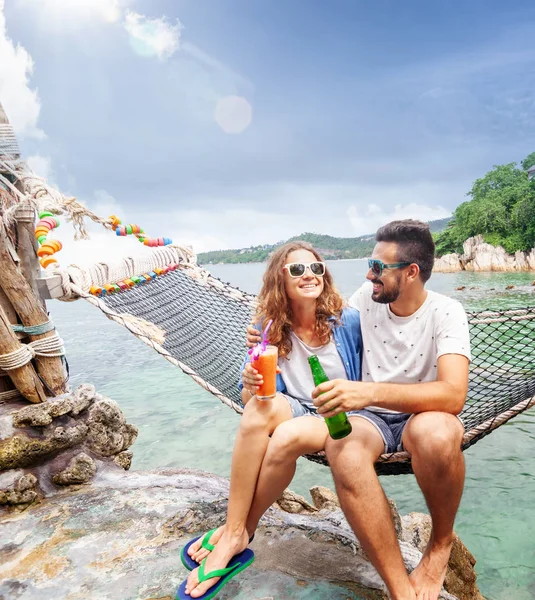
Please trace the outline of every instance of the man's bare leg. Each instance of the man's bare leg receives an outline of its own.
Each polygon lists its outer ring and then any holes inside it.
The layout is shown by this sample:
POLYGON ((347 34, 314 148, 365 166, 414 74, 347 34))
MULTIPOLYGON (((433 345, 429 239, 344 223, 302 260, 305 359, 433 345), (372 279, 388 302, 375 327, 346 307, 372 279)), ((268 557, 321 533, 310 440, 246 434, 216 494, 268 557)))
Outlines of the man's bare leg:
MULTIPOLYGON (((254 397, 248 402, 244 410, 235 442, 232 458, 229 499, 226 524, 215 548, 206 559, 205 571, 206 573, 226 567, 233 556, 246 548, 248 544, 248 535, 246 529, 246 522, 254 495, 260 470, 269 442, 269 437, 279 424, 292 418, 291 407, 283 396, 277 395, 273 400, 261 401, 254 397)), ((218 578, 213 578, 199 584, 197 575, 198 569, 194 569, 188 578, 186 591, 193 599, 201 596, 217 582, 218 578)))
POLYGON ((397 539, 389 505, 374 469, 375 460, 384 452, 384 442, 378 431, 371 423, 360 417, 351 417, 353 431, 349 436, 341 440, 327 439, 326 446, 327 456, 332 470, 338 496, 344 513, 354 532, 388 589, 392 600, 416 600, 416 593, 410 581, 405 568, 397 539))
POLYGON ((320 419, 313 416, 302 416, 283 423, 278 426, 272 436, 263 462, 258 481, 255 495, 247 521, 247 530, 250 535, 256 530, 259 520, 269 507, 279 499, 292 480, 295 473, 297 459, 304 454, 317 452, 324 449, 328 431, 324 419, 320 419))
POLYGON ((452 545, 454 520, 460 503, 464 484, 465 470, 464 458, 461 449, 463 428, 458 418, 451 414, 436 412, 425 412, 412 417, 405 428, 403 435, 403 444, 412 457, 412 466, 419 485, 425 497, 432 520, 432 533, 422 560, 409 577, 418 594, 418 600, 437 600, 444 581, 452 545))

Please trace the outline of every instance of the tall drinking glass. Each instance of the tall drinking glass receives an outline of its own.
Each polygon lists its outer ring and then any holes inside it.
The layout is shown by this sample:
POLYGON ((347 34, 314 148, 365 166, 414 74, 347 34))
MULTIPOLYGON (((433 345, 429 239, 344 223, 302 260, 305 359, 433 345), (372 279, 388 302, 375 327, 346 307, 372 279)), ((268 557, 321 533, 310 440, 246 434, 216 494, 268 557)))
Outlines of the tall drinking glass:
POLYGON ((263 376, 263 383, 259 388, 256 395, 259 400, 269 400, 275 397, 276 393, 276 375, 278 355, 278 350, 276 346, 268 345, 264 351, 254 360, 252 360, 251 365, 263 376))

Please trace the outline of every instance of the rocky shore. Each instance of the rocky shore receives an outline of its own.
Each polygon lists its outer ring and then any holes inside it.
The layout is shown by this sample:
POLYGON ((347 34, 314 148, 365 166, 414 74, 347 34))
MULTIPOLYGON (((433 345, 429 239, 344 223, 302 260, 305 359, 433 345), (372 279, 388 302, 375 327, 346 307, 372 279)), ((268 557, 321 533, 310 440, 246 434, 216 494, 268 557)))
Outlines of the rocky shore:
MULTIPOLYGON (((187 573, 179 559, 180 549, 189 538, 224 522, 228 493, 228 480, 195 470, 162 470, 147 472, 126 472, 132 455, 127 449, 136 437, 135 427, 127 424, 117 404, 85 384, 74 392, 33 407, 12 401, 0 405, 0 531, 0 600, 49 599, 171 599, 187 573)), ((303 598, 336 600, 387 599, 383 584, 350 529, 340 509, 336 495, 326 488, 311 488, 312 503, 289 491, 267 512, 251 546, 256 554, 255 564, 225 587, 218 600, 280 600, 303 598)), ((454 545, 442 599, 481 600, 474 570, 475 559, 457 537, 454 545)), ((430 517, 415 513, 401 517, 391 501, 392 513, 407 570, 415 568, 430 535, 430 517)))
POLYGON ((490 245, 484 241, 482 236, 478 235, 467 240, 463 245, 463 254, 454 253, 445 255, 435 260, 434 271, 446 273, 464 271, 482 271, 523 272, 535 271, 535 248, 528 252, 519 251, 512 255, 507 253, 503 247, 490 245))

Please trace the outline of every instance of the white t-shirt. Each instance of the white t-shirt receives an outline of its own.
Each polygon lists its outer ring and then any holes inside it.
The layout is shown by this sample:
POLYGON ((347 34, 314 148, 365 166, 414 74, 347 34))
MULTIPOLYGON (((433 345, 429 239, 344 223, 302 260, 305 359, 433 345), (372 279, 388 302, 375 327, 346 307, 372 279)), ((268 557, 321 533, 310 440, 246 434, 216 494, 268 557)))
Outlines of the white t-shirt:
MULTIPOLYGON (((444 354, 459 354, 471 359, 468 321, 463 307, 459 302, 441 294, 428 290, 425 302, 415 313, 407 317, 396 316, 390 309, 389 305, 375 302, 372 298, 372 282, 366 282, 350 298, 349 305, 360 310, 363 344, 362 381, 400 383, 412 383, 436 381, 437 375, 437 359, 444 354)), ((387 409, 368 407, 373 410, 389 412, 387 409)))
POLYGON ((298 399, 307 406, 313 407, 311 396, 312 391, 315 387, 308 359, 312 355, 317 355, 328 379, 347 379, 347 375, 340 355, 332 338, 328 344, 315 348, 307 345, 296 335, 291 331, 292 349, 286 358, 279 358, 278 364, 281 370, 281 375, 285 383, 288 395, 298 399))

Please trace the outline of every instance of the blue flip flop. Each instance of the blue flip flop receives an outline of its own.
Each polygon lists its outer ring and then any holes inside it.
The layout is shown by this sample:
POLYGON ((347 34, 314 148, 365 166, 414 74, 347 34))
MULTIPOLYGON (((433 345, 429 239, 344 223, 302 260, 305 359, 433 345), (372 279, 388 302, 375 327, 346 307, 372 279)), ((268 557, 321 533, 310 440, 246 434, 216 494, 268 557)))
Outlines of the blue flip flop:
POLYGON ((183 581, 176 593, 176 600, 209 600, 215 597, 228 582, 235 576, 247 568, 254 562, 255 556, 253 551, 247 548, 242 552, 234 556, 228 564, 226 568, 217 570, 207 573, 204 572, 204 566, 207 559, 202 560, 199 569, 198 577, 200 584, 212 578, 220 577, 216 584, 209 589, 201 596, 194 599, 185 592, 187 580, 183 581))
MULTIPOLYGON (((180 555, 181 561, 185 568, 191 571, 198 567, 199 567, 199 563, 189 556, 188 551, 191 546, 202 537, 202 542, 201 547, 206 549, 211 552, 213 551, 215 546, 209 542, 212 536, 212 535, 217 529, 213 529, 208 532, 202 536, 199 536, 189 541, 182 549, 180 555)), ((255 535, 254 534, 249 538, 249 544, 254 540, 255 535)))

